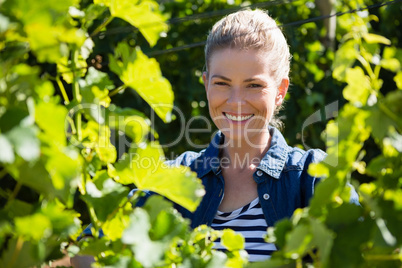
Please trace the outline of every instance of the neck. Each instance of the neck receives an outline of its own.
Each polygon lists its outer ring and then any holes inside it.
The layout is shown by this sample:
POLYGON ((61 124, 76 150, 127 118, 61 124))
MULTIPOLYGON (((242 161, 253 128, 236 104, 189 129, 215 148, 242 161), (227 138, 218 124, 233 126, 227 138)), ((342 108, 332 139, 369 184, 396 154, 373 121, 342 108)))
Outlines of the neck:
POLYGON ((231 140, 225 141, 225 146, 222 152, 221 164, 223 168, 229 168, 237 170, 246 170, 254 169, 258 166, 260 161, 265 154, 268 150, 270 146, 271 137, 268 131, 263 135, 259 136, 253 139, 246 140, 242 139, 231 140))

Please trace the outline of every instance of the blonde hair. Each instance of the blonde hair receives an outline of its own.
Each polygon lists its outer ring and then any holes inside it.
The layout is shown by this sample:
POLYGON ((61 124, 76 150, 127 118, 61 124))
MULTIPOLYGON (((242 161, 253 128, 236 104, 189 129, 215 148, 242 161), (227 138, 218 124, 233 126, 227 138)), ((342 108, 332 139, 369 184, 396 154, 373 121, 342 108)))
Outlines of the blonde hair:
MULTIPOLYGON (((278 87, 284 78, 289 78, 290 64, 290 57, 289 47, 285 38, 282 32, 275 22, 268 14, 261 10, 244 10, 233 13, 223 18, 216 23, 211 30, 208 36, 205 47, 205 56, 207 72, 208 72, 210 59, 213 53, 218 50, 227 48, 231 48, 243 50, 248 49, 254 49, 269 52, 267 61, 271 64, 271 69, 278 87)), ((280 121, 274 117, 271 122, 272 125, 280 127, 280 121)), ((279 111, 280 107, 277 107, 275 114, 279 111)))

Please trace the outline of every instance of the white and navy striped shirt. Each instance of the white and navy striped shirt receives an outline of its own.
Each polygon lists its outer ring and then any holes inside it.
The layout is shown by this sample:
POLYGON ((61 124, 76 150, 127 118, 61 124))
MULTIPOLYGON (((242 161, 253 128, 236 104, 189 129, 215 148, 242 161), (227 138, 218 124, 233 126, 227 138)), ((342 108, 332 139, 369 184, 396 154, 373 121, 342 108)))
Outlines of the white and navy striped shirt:
MULTIPOLYGON (((212 223, 211 227, 216 230, 231 229, 243 235, 245 239, 245 249, 248 253, 250 262, 267 260, 273 252, 277 250, 276 246, 273 244, 265 242, 263 238, 267 231, 267 225, 258 197, 247 205, 234 211, 225 213, 218 210, 212 223)), ((220 243, 220 239, 215 241, 214 248, 218 250, 225 250, 225 247, 220 243)))

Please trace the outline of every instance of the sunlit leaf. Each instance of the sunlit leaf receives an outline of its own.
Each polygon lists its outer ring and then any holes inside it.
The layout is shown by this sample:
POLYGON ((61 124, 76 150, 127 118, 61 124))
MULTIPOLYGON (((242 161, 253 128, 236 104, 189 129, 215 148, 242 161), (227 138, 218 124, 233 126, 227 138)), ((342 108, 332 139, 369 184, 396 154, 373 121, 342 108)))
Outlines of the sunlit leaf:
POLYGON ((60 73, 64 80, 65 81, 70 84, 73 82, 74 76, 81 77, 85 76, 85 72, 87 65, 86 61, 81 57, 79 57, 77 62, 75 62, 75 66, 72 66, 72 62, 68 59, 68 55, 63 56, 65 57, 60 57, 57 62, 57 68, 59 75, 60 73))
POLYGON ((115 146, 111 143, 110 136, 111 135, 109 127, 105 125, 97 123, 93 121, 89 121, 83 129, 82 133, 84 140, 83 145, 88 148, 91 148, 95 150, 100 160, 105 163, 113 163, 116 161, 117 153, 115 146))
POLYGON ((348 84, 343 91, 343 96, 352 103, 357 103, 364 104, 366 103, 370 93, 370 83, 368 79, 365 75, 363 71, 360 67, 354 67, 356 68, 346 70, 346 81, 348 84))
POLYGON ((381 43, 386 45, 390 45, 391 43, 392 42, 388 39, 380 35, 370 33, 366 33, 363 37, 364 38, 366 42, 371 43, 381 43))
POLYGON ((52 231, 51 221, 45 216, 41 214, 37 213, 32 215, 23 217, 19 217, 15 218, 15 225, 16 233, 25 237, 32 240, 37 241, 50 235, 52 231), (31 228, 34 226, 36 228, 31 228))
MULTIPOLYGON (((48 147, 45 149, 44 147, 43 153, 47 160, 45 164, 45 168, 49 175, 51 180, 52 187, 54 187, 54 192, 52 195, 58 196, 64 203, 71 202, 75 192, 76 188, 79 184, 81 173, 80 167, 82 164, 82 159, 77 151, 73 148, 63 148, 61 151, 60 148, 54 147, 48 147)), ((47 178, 40 177, 40 178, 34 180, 43 183, 47 181, 47 178)))
POLYGON ((53 233, 57 234, 60 237, 67 238, 71 235, 76 234, 80 227, 79 215, 76 211, 66 209, 66 207, 59 202, 54 201, 46 204, 41 208, 41 213, 48 218, 52 225, 53 233))
POLYGON ((122 239, 123 243, 131 245, 137 261, 146 267, 155 266, 162 258, 164 254, 164 250, 166 247, 165 243, 158 241, 151 241, 148 233, 151 227, 148 214, 144 210, 140 208, 136 208, 130 216, 130 225, 126 229, 123 234, 122 239))
POLYGON ((149 58, 138 48, 135 50, 130 49, 127 44, 120 43, 115 50, 115 57, 109 56, 111 70, 120 76, 120 79, 128 86, 136 90, 136 91, 155 111, 160 118, 166 122, 171 120, 170 115, 173 105, 173 93, 169 81, 163 77, 158 63, 155 59, 149 58), (116 59, 121 58, 121 61, 116 59))
POLYGON ((356 60, 357 52, 355 47, 355 43, 352 41, 348 41, 339 48, 336 52, 336 53, 333 64, 333 77, 338 80, 341 81, 345 81, 346 71, 349 67, 351 67, 356 60))
POLYGON ((395 77, 394 76, 394 80, 398 88, 398 89, 402 89, 402 71, 399 71, 395 77))
POLYGON ((65 126, 67 113, 67 109, 63 106, 58 105, 51 103, 47 103, 43 102, 36 105, 35 110, 36 108, 35 115, 35 120, 38 125, 45 133, 45 134, 49 140, 60 146, 66 146, 66 128, 65 126))
POLYGON ((244 237, 241 234, 237 233, 231 229, 225 229, 224 231, 223 229, 223 234, 221 238, 221 242, 223 246, 225 246, 228 250, 232 251, 235 250, 239 250, 244 249, 245 241, 244 237))
POLYGON ((0 149, 1 147, 0 154, 0 162, 6 163, 10 163, 14 162, 15 156, 14 157, 14 152, 12 146, 12 145, 8 139, 7 138, 7 137, 1 134, 0 135, 0 149))
POLYGON ((166 20, 159 10, 159 4, 155 1, 143 1, 139 2, 127 0, 122 0, 120 1, 111 1, 108 3, 106 3, 110 1, 104 1, 105 5, 110 5, 110 9, 112 16, 118 17, 128 22, 139 29, 149 43, 151 47, 155 45, 160 36, 161 33, 167 30, 167 25, 164 20, 166 20))
POLYGON ((299 257, 303 255, 306 251, 311 250, 311 242, 313 237, 311 233, 310 228, 308 225, 298 225, 291 231, 288 237, 286 246, 284 250, 285 250, 287 256, 294 259, 299 257))
POLYGON ((160 145, 156 143, 150 143, 144 148, 138 148, 133 150, 121 160, 115 165, 115 169, 110 169, 109 172, 118 182, 125 184, 134 183, 139 190, 150 190, 160 194, 193 212, 200 202, 200 198, 204 195, 204 191, 200 181, 196 178, 196 174, 190 171, 188 167, 169 167, 164 164, 163 155, 160 145))
POLYGON ((122 132, 126 135, 131 138, 134 143, 139 144, 145 141, 146 136, 150 130, 150 121, 146 118, 144 114, 141 113, 134 109, 128 108, 122 109, 118 107, 113 106, 110 110, 107 116, 108 122, 109 127, 118 130, 122 132))
POLYGON ((110 217, 111 213, 118 210, 119 206, 126 200, 127 200, 128 188, 121 185, 115 182, 111 179, 106 179, 103 183, 101 188, 99 189, 89 180, 86 185, 87 193, 86 195, 82 196, 83 200, 89 204, 95 211, 97 217, 99 221, 104 222, 110 217))
POLYGON ((111 219, 107 221, 102 225, 102 229, 107 238, 113 241, 114 241, 121 238, 124 231, 128 226, 129 224, 129 213, 133 211, 132 206, 129 202, 125 206, 118 210, 116 214, 111 219))
POLYGON ((0 267, 11 267, 15 268, 22 267, 33 267, 38 266, 44 261, 39 259, 38 259, 33 256, 36 248, 37 243, 26 240, 24 242, 23 238, 14 237, 9 240, 7 249, 5 249, 0 258, 0 267), (18 253, 19 258, 12 258, 18 253))
POLYGON ((23 127, 19 126, 14 128, 10 131, 7 134, 8 139, 11 141, 17 154, 23 158, 24 160, 29 161, 34 160, 38 158, 40 154, 40 142, 36 136, 37 130, 33 127, 23 127))

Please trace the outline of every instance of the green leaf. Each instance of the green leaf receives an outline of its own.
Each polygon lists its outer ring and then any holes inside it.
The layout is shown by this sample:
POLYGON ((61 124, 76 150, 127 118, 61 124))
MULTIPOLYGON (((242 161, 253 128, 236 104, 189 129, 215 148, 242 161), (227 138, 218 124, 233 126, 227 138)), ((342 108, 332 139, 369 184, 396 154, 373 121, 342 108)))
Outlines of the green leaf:
POLYGON ((18 237, 12 237, 8 242, 7 248, 4 251, 1 256, 0 263, 0 267, 14 268, 27 267, 36 267, 42 264, 43 260, 39 260, 34 256, 35 246, 36 243, 28 241, 24 241, 22 237, 16 238, 18 237), (13 257, 16 256, 18 257, 13 257))
POLYGON ((85 147, 93 149, 96 151, 97 155, 102 162, 106 164, 115 162, 117 157, 117 152, 115 146, 111 143, 110 136, 110 130, 108 126, 102 124, 98 124, 98 123, 91 120, 85 126, 82 130, 82 135, 84 139, 83 144, 85 147))
POLYGON ((380 35, 369 33, 367 33, 363 35, 364 40, 368 43, 379 43, 387 45, 391 45, 391 41, 388 39, 380 35))
POLYGON ((188 229, 189 222, 183 219, 177 211, 173 209, 173 204, 162 197, 163 196, 153 195, 147 201, 144 207, 147 211, 149 216, 152 227, 149 232, 150 239, 154 241, 159 240, 167 242, 177 236, 182 237, 184 236, 188 229))
POLYGON ((118 210, 116 214, 102 225, 102 230, 107 238, 113 241, 115 241, 121 238, 124 231, 127 227, 129 223, 129 215, 133 210, 131 203, 127 203, 127 204, 118 210))
POLYGON ((32 215, 23 217, 19 217, 15 218, 15 228, 17 235, 21 235, 27 239, 31 239, 35 241, 39 241, 40 239, 45 238, 50 236, 52 232, 52 228, 50 220, 44 215, 37 213, 32 215))
POLYGON ((101 90, 106 90, 104 89, 111 90, 115 88, 115 87, 113 83, 107 74, 98 70, 91 66, 91 67, 88 68, 87 73, 85 77, 85 79, 80 79, 79 82, 81 88, 87 87, 96 86, 101 90))
POLYGON ((149 215, 151 223, 156 221, 159 214, 163 211, 168 211, 172 209, 173 208, 173 204, 162 197, 157 195, 152 195, 152 196, 148 198, 144 206, 144 209, 146 209, 149 215))
POLYGON ((159 6, 157 2, 151 0, 138 2, 138 1, 123 0, 119 1, 110 1, 110 3, 105 2, 105 4, 110 5, 110 11, 112 16, 120 18, 128 22, 132 25, 138 28, 152 48, 154 46, 159 38, 161 33, 167 31, 168 27, 164 20, 166 20, 163 15, 159 11, 159 6))
POLYGON ((402 71, 399 71, 395 77, 394 76, 394 80, 398 88, 398 89, 402 89, 402 71))
POLYGON ((163 159, 163 153, 159 144, 154 142, 149 144, 144 148, 138 148, 135 150, 131 150, 129 155, 126 154, 115 166, 115 168, 110 168, 109 173, 117 181, 124 184, 134 183, 139 190, 148 190, 153 191, 162 195, 191 211, 196 209, 204 192, 201 182, 196 178, 196 174, 190 171, 189 167, 169 167, 164 164, 163 159))
MULTIPOLYGON (((81 172, 80 168, 83 162, 81 157, 77 151, 73 148, 66 147, 60 150, 56 147, 51 147, 43 150, 43 154, 47 157, 47 161, 45 165, 47 171, 51 178, 53 185, 57 192, 57 196, 61 198, 64 202, 72 201, 76 188, 79 183, 81 176, 81 172)), ((42 178, 39 178, 40 181, 42 178)))
POLYGON ((139 144, 145 141, 146 137, 150 130, 150 121, 146 118, 144 114, 141 113, 134 109, 128 108, 122 109, 118 107, 112 106, 108 114, 107 113, 108 124, 110 128, 114 128, 120 131, 125 133, 129 137, 130 137, 135 144, 139 144))
POLYGON ((21 0, 17 0, 15 1, 10 1, 10 11, 15 17, 23 22, 25 31, 29 41, 30 47, 34 52, 40 62, 48 61, 49 62, 57 62, 60 57, 67 55, 68 51, 68 47, 64 42, 73 44, 79 47, 85 42, 85 33, 79 29, 74 28, 67 15, 70 6, 74 5, 74 0, 64 0, 58 1, 56 5, 53 0, 44 0, 40 2, 31 3, 21 0), (43 33, 46 33, 46 38, 44 38, 43 33))
POLYGON ((237 233, 231 229, 224 229, 223 232, 223 236, 222 234, 221 241, 222 245, 226 247, 229 251, 239 250, 244 249, 245 244, 245 240, 243 236, 241 234, 237 233))
POLYGON ((392 126, 394 124, 392 120, 377 106, 373 106, 368 109, 370 112, 370 116, 366 118, 366 122, 367 126, 371 128, 372 132, 374 138, 378 140, 382 140, 388 133, 391 125, 392 126))
POLYGON ((98 189, 92 181, 87 181, 86 186, 87 194, 82 196, 82 198, 89 206, 94 208, 97 217, 100 222, 105 222, 110 214, 118 209, 121 204, 127 199, 128 192, 128 188, 121 185, 115 182, 111 179, 108 179, 103 182, 102 188, 98 189))
POLYGON ((363 71, 360 67, 354 67, 356 68, 346 70, 346 81, 348 84, 343 91, 343 96, 348 100, 353 103, 357 103, 361 105, 366 104, 368 98, 371 92, 370 91, 371 88, 369 79, 365 75, 363 71))
POLYGON ((286 237, 287 233, 291 231, 293 227, 291 221, 288 219, 283 219, 275 223, 275 228, 273 227, 268 227, 267 234, 268 234, 266 240, 269 243, 274 243, 279 247, 284 247, 286 242, 286 237))
POLYGON ((323 178, 327 178, 329 175, 329 170, 327 166, 326 166, 322 163, 311 163, 308 168, 308 172, 311 176, 316 177, 323 178))
POLYGON ((354 63, 355 62, 358 55, 355 46, 355 42, 351 40, 342 45, 336 52, 332 68, 333 68, 333 77, 338 80, 341 81, 345 81, 346 72, 354 63))
POLYGON ((14 153, 12 146, 12 145, 5 135, 0 134, 0 149, 1 147, 0 154, 0 162, 7 163, 13 163, 15 158, 14 153))
POLYGON ((46 103, 42 102, 37 104, 35 108, 35 120, 39 127, 45 132, 46 138, 48 141, 52 141, 55 145, 60 146, 66 146, 66 123, 67 109, 63 106, 52 103, 46 103))
POLYGON ((45 216, 46 216, 51 223, 53 231, 53 233, 57 235, 59 239, 66 238, 75 234, 79 231, 81 226, 78 217, 80 216, 78 212, 71 210, 67 210, 66 207, 56 200, 44 204, 40 212, 45 216))
POLYGON ((383 53, 383 58, 380 63, 381 66, 386 69, 390 70, 394 72, 398 72, 401 68, 402 56, 402 50, 394 47, 385 47, 383 53))
POLYGON ((83 11, 85 11, 85 15, 82 19, 83 28, 85 29, 89 29, 93 24, 94 20, 104 13, 106 7, 95 3, 99 1, 94 0, 95 4, 91 4, 83 11))
POLYGON ((320 252, 319 253, 320 263, 324 266, 329 263, 329 258, 333 244, 333 242, 335 235, 331 230, 326 227, 323 223, 316 219, 310 219, 311 230, 312 232, 313 237, 313 241, 312 241, 318 248, 320 252))
POLYGON ((298 258, 299 258, 304 255, 307 251, 311 249, 312 244, 311 243, 313 237, 310 231, 310 226, 303 224, 299 225, 297 225, 289 234, 286 245, 284 249, 285 253, 286 256, 293 259, 298 258))
POLYGON ((28 116, 29 116, 28 110, 26 109, 22 109, 19 107, 9 107, 0 118, 0 128, 3 133, 5 133, 9 131, 20 124, 22 120, 28 116))
POLYGON ((130 216, 130 224, 123 233, 122 242, 126 244, 132 245, 132 249, 135 255, 135 259, 139 262, 146 267, 151 267, 156 265, 162 258, 167 245, 164 243, 156 241, 151 241, 148 233, 150 232, 151 226, 148 215, 145 210, 140 208, 136 208, 130 216))
POLYGON ((133 50, 126 44, 120 42, 115 51, 115 56, 113 57, 109 54, 110 67, 112 71, 119 75, 120 79, 128 86, 136 90, 136 91, 151 107, 164 122, 169 122, 171 119, 171 111, 173 107, 173 100, 174 98, 171 86, 168 80, 162 76, 160 68, 157 61, 144 55, 140 49, 133 50), (121 58, 121 61, 116 59, 121 58))
POLYGON ((40 143, 37 137, 36 138, 37 129, 33 127, 25 127, 19 126, 14 128, 6 134, 8 138, 12 143, 17 154, 27 161, 31 161, 37 159, 40 154, 40 143))
POLYGON ((83 56, 78 56, 78 59, 76 63, 75 61, 75 66, 72 65, 72 61, 68 59, 68 55, 66 55, 57 60, 57 69, 58 73, 62 75, 63 79, 69 84, 71 84, 74 80, 74 75, 78 77, 83 77, 85 74, 86 69, 87 65, 86 61, 81 57, 83 56))

